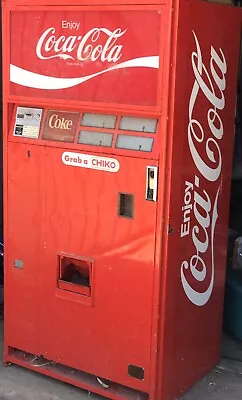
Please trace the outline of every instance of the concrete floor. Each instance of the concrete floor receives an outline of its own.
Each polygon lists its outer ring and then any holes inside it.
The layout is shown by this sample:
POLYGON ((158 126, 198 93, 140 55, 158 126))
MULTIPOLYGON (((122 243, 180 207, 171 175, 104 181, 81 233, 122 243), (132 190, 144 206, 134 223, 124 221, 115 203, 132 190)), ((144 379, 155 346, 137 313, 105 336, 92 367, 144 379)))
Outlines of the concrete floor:
MULTIPOLYGON (((100 400, 104 398, 87 392, 55 380, 24 369, 13 365, 5 368, 0 362, 0 400, 100 400)), ((242 363, 237 361, 223 360, 219 366, 202 380, 186 394, 178 400, 242 400, 242 363)), ((1 355, 3 346, 2 335, 3 321, 0 321, 0 351, 1 355)))

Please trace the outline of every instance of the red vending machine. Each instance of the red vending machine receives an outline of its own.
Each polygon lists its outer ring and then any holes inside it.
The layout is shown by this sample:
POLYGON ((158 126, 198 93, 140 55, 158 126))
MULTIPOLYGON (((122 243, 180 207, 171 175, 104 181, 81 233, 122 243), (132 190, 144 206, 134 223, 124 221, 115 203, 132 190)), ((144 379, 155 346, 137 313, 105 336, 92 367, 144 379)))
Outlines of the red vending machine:
POLYGON ((123 0, 117 2, 97 0, 64 2, 60 0, 4 0, 3 5, 3 37, 5 229, 5 363, 14 363, 116 400, 170 400, 176 398, 215 365, 219 359, 226 253, 230 182, 234 129, 236 90, 240 40, 240 13, 231 7, 194 0, 139 1, 123 0))

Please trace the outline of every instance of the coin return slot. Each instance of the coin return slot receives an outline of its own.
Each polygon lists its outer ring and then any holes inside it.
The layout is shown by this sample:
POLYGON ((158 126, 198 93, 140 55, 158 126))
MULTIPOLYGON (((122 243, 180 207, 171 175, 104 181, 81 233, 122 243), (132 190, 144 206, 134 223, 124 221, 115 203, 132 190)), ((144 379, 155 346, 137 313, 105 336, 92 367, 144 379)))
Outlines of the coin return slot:
POLYGON ((86 296, 91 296, 91 282, 92 262, 80 259, 76 259, 64 256, 59 256, 59 271, 58 288, 67 291, 72 292, 86 296))
POLYGON ((118 215, 121 217, 129 218, 133 218, 134 216, 134 196, 130 194, 123 193, 119 193, 118 204, 118 215))

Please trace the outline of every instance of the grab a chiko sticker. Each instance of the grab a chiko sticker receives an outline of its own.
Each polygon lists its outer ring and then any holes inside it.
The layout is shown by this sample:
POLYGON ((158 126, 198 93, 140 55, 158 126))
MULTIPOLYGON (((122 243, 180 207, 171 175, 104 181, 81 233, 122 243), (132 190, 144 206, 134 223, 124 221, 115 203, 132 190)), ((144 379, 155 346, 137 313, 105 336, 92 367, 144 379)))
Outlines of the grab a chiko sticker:
POLYGON ((39 137, 40 127, 42 115, 42 109, 32 108, 21 107, 17 107, 16 116, 13 135, 27 138, 31 138, 36 139, 39 137))
POLYGON ((81 167, 85 168, 105 171, 110 172, 116 172, 120 169, 120 165, 117 159, 97 156, 72 152, 64 152, 62 155, 62 162, 67 165, 72 166, 81 167))

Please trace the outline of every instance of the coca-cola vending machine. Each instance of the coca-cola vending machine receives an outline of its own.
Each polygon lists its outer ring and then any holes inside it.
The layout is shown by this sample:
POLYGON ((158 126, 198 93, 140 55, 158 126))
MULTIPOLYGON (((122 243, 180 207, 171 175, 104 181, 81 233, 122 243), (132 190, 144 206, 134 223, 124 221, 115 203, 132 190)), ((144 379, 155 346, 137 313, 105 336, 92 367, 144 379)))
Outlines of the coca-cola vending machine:
POLYGON ((68 4, 59 0, 37 0, 4 0, 3 5, 3 37, 5 229, 5 363, 13 363, 64 381, 112 399, 143 399, 168 400, 176 398, 218 362, 223 300, 231 166, 233 142, 237 75, 240 41, 240 13, 231 7, 195 0, 139 2, 91 0, 87 3, 75 0, 68 4))

